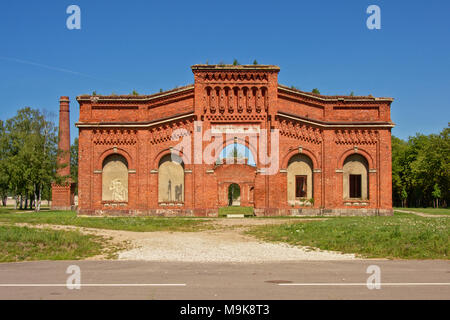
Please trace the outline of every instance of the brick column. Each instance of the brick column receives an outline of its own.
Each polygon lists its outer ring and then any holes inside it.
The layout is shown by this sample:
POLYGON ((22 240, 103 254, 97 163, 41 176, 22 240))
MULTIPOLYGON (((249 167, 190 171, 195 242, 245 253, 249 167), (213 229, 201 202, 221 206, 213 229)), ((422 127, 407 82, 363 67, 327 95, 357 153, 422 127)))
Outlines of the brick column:
POLYGON ((59 124, 58 147, 59 154, 58 152, 57 165, 58 163, 57 175, 62 178, 62 182, 58 185, 56 182, 52 183, 52 201, 51 210, 71 210, 74 203, 74 189, 75 185, 70 178, 70 120, 69 101, 69 97, 64 96, 60 98, 59 124))

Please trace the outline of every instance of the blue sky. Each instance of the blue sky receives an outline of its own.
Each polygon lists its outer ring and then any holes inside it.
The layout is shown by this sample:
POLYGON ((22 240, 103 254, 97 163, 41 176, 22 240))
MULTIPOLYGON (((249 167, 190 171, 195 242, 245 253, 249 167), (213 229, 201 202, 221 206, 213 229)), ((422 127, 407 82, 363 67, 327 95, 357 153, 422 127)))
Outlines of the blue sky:
MULTIPOLYGON (((57 117, 59 96, 71 96, 71 124, 78 120, 78 106, 74 97, 95 91, 101 94, 127 94, 135 90, 142 94, 149 94, 194 82, 190 66, 197 63, 232 63, 235 58, 242 64, 252 63, 255 58, 261 64, 275 64, 280 66, 279 82, 289 86, 294 85, 307 92, 317 87, 324 94, 348 94, 352 91, 357 95, 389 96, 395 98, 392 108, 392 119, 398 126, 392 130, 394 135, 405 138, 416 133, 437 133, 445 127, 450 120, 450 2, 445 0, 413 1, 371 1, 357 0, 335 1, 264 1, 194 1, 98 1, 94 0, 50 1, 16 1, 1 1, 0 8, 0 120, 15 116, 17 109, 27 106, 49 111, 57 117), (81 30, 67 30, 66 25, 66 7, 76 3, 81 9, 81 30), (371 3, 381 7, 381 30, 370 30, 366 28, 367 8, 371 3)), ((72 125, 72 138, 78 133, 72 125)))
POLYGON ((220 153, 219 158, 220 159, 232 158, 234 155, 234 149, 238 150, 237 151, 237 157, 240 158, 247 158, 247 162, 249 165, 256 166, 256 164, 254 156, 250 149, 246 146, 243 145, 239 143, 234 144, 233 142, 232 144, 228 144, 220 153))

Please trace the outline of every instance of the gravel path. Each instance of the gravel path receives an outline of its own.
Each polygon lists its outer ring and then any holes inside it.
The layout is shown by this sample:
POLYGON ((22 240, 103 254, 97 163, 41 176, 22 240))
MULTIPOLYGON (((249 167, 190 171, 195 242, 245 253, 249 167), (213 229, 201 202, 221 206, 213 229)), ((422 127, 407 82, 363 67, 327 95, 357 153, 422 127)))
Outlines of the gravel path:
POLYGON ((119 252, 119 260, 169 261, 198 262, 252 262, 259 263, 264 262, 287 261, 322 260, 352 260, 357 258, 352 254, 342 254, 337 252, 323 251, 280 243, 272 243, 259 241, 252 237, 242 234, 243 230, 254 225, 286 223, 290 221, 274 219, 241 219, 231 220, 223 219, 216 222, 218 229, 212 231, 194 232, 153 232, 133 241, 134 249, 119 252))
MULTIPOLYGON (((264 242, 250 236, 244 235, 243 231, 253 226, 269 224, 278 224, 294 222, 307 222, 313 219, 250 219, 218 219, 213 222, 215 229, 198 232, 137 232, 89 228, 72 226, 52 225, 45 224, 37 225, 22 223, 17 225, 39 228, 48 228, 58 230, 77 230, 83 233, 101 236, 109 243, 108 247, 113 246, 125 248, 117 254, 119 260, 141 261, 188 262, 251 262, 255 263, 289 261, 322 260, 351 260, 358 259, 352 254, 342 254, 338 252, 324 251, 312 248, 293 246, 282 243, 264 242)), ((88 260, 104 260, 108 258, 106 254, 88 258, 88 260)), ((313 221, 323 220, 317 218, 313 221)))
POLYGON ((445 215, 429 214, 421 212, 406 210, 395 209, 395 211, 399 212, 412 214, 423 217, 432 218, 448 218, 450 217, 449 215, 445 215))

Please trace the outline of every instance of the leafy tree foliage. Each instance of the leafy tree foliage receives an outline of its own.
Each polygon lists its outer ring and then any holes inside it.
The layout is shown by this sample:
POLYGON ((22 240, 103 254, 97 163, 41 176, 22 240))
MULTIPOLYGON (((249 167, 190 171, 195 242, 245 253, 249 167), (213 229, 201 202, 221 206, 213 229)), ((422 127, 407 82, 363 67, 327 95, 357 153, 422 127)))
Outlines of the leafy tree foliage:
POLYGON ((13 195, 20 207, 25 209, 34 207, 36 211, 40 211, 40 204, 43 194, 50 195, 51 183, 55 178, 57 151, 57 130, 54 124, 46 119, 45 115, 38 110, 27 107, 18 111, 17 115, 0 124, 0 192, 4 197, 8 194, 13 195))
MULTIPOLYGON (((70 150, 70 165, 71 179, 74 183, 78 181, 78 137, 74 139, 74 143, 71 145, 70 150)), ((78 194, 78 188, 77 190, 78 185, 76 184, 75 190, 75 194, 78 194)))
POLYGON ((8 142, 5 131, 5 127, 4 122, 0 119, 0 195, 3 207, 4 205, 5 207, 9 189, 9 183, 8 164, 7 159, 8 161, 8 142))
POLYGON ((404 141, 396 137, 392 137, 392 168, 393 198, 394 204, 404 206, 406 205, 416 207, 437 206, 441 205, 448 206, 450 198, 450 127, 446 127, 441 133, 427 135, 419 134, 404 141))

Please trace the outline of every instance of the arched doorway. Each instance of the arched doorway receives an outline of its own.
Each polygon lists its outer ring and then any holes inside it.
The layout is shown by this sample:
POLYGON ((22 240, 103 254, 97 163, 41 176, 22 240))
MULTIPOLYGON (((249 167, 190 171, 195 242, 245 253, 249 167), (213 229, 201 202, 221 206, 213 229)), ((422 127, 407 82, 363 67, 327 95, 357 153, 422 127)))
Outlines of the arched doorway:
POLYGON ((158 176, 158 203, 184 203, 184 164, 181 158, 175 155, 168 154, 161 158, 159 163, 158 176))
POLYGON ((103 162, 102 179, 102 201, 107 202, 128 202, 128 164, 126 160, 123 156, 116 154, 112 154, 107 157, 103 162))
POLYGON ((369 183, 368 178, 368 170, 369 166, 367 160, 362 155, 358 154, 352 154, 347 157, 344 162, 343 171, 343 199, 354 199, 367 200, 369 197, 368 187, 369 183))
POLYGON ((239 185, 235 183, 233 183, 229 185, 228 190, 228 206, 240 206, 240 196, 241 194, 239 185))
POLYGON ((311 159, 307 156, 303 154, 296 154, 290 159, 288 163, 287 174, 287 192, 288 202, 291 204, 299 204, 304 201, 313 197, 313 164, 311 159))

